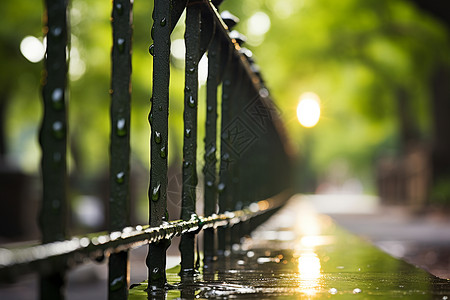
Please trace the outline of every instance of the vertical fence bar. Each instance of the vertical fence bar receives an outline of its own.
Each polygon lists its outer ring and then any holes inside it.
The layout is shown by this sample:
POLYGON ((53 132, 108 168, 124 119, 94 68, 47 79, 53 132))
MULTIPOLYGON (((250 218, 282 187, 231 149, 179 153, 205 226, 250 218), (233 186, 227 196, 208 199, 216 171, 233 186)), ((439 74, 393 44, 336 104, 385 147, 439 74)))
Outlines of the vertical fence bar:
MULTIPOLYGON (((195 212, 196 198, 197 174, 196 167, 197 161, 196 157, 197 145, 197 121, 198 99, 198 70, 200 43, 200 31, 201 9, 200 3, 195 0, 189 0, 187 5, 186 18, 185 42, 186 48, 185 86, 184 101, 184 133, 183 156, 183 166, 182 175, 183 179, 182 194, 182 204, 181 219, 185 220, 189 220, 195 212)), ((194 270, 194 263, 195 233, 186 233, 181 238, 180 244, 181 258, 181 274, 193 274, 194 270)))
MULTIPOLYGON (((57 240, 64 240, 66 232, 66 175, 67 163, 66 159, 67 141, 66 90, 67 77, 66 49, 68 37, 67 30, 67 0, 46 0, 45 32, 47 37, 47 48, 43 84, 43 93, 44 115, 40 130, 39 138, 42 150, 42 158, 41 162, 43 186, 43 196, 40 217, 40 225, 42 232, 42 242, 47 243, 57 240)), ((40 299, 63 299, 64 272, 59 272, 50 275, 42 276, 40 280, 40 299)))
MULTIPOLYGON (((160 226, 164 221, 168 221, 167 210, 167 180, 168 130, 170 62, 171 5, 171 1, 165 0, 154 0, 153 25, 152 31, 154 44, 150 46, 149 51, 153 56, 153 84, 152 105, 149 117, 149 121, 151 128, 151 162, 149 195, 149 224, 152 226, 160 226)), ((153 291, 160 292, 166 282, 166 276, 165 272, 166 262, 166 251, 170 241, 164 240, 158 243, 154 243, 150 244, 146 262, 148 269, 149 293, 153 291)))
MULTIPOLYGON (((204 215, 208 216, 218 212, 216 175, 216 165, 217 159, 216 155, 217 149, 217 95, 220 78, 219 74, 221 42, 220 37, 217 32, 214 36, 208 51, 208 67, 207 90, 207 104, 206 119, 205 142, 205 148, 204 187, 204 215)), ((204 230, 204 260, 211 261, 216 255, 214 228, 204 230)))
MULTIPOLYGON (((233 55, 232 52, 225 68, 223 77, 222 92, 221 119, 221 124, 220 131, 221 135, 220 164, 220 169, 218 189, 219 195, 219 208, 220 212, 231 211, 231 195, 232 191, 231 178, 231 167, 232 161, 230 151, 229 134, 229 126, 232 120, 231 101, 233 91, 232 86, 232 82, 235 69, 235 65, 233 63, 233 55)), ((230 242, 230 228, 224 227, 220 227, 218 230, 218 253, 223 256, 229 248, 230 242)), ((230 47, 227 41, 222 47, 230 47)))
MULTIPOLYGON (((130 225, 129 216, 129 209, 130 147, 130 116, 131 82, 132 16, 132 3, 128 0, 113 0, 112 19, 111 18, 113 39, 112 53, 111 57, 112 61, 111 90, 111 103, 110 172, 109 225, 109 231, 119 231, 130 225)), ((126 299, 128 295, 129 273, 128 251, 123 251, 111 255, 109 259, 109 282, 108 295, 109 299, 126 299)))

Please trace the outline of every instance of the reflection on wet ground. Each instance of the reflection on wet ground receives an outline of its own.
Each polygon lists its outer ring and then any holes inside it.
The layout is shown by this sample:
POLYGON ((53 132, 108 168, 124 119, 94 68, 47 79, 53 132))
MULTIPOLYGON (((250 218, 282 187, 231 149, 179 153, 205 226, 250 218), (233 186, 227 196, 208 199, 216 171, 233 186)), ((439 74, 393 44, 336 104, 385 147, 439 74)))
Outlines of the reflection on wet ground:
MULTIPOLYGON (((178 268, 173 268, 168 271, 168 281, 174 287, 166 293, 167 299, 200 299, 204 298, 225 299, 273 298, 288 299, 295 298, 310 299, 334 297, 345 299, 352 297, 360 299, 383 298, 428 299, 448 299, 450 295, 450 282, 433 276, 422 270, 390 256, 371 245, 337 227, 330 217, 316 214, 308 202, 304 201, 299 197, 294 197, 287 206, 275 215, 248 238, 227 257, 221 257, 215 261, 204 266, 198 276, 179 285, 178 268)), ((146 299, 147 295, 145 283, 131 289, 129 299, 146 299)))

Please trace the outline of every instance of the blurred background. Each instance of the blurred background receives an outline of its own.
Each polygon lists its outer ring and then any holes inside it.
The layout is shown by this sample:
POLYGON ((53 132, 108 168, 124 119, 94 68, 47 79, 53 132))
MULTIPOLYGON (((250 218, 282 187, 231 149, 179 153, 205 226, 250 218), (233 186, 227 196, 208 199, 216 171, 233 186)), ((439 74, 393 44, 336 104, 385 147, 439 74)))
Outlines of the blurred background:
MULTIPOLYGON (((377 195, 382 203, 400 207, 415 214, 424 214, 431 210, 448 212, 450 205, 450 66, 449 11, 444 3, 435 8, 433 1, 407 0, 344 0, 226 0, 220 7, 221 11, 228 10, 241 19, 236 29, 247 37, 246 47, 252 51, 287 129, 298 158, 296 177, 296 192, 310 194, 377 195), (297 112, 299 101, 308 96, 319 104, 320 116, 316 125, 300 125, 297 112)), ((0 2, 1 19, 0 38, 0 243, 6 243, 39 238, 36 218, 40 199, 40 151, 37 138, 42 110, 40 85, 45 47, 42 28, 43 6, 41 1, 16 0, 0 2)), ((70 4, 69 119, 69 166, 70 234, 105 230, 108 193, 108 180, 110 57, 112 35, 110 27, 111 1, 71 0, 70 4)), ((149 127, 147 119, 152 88, 152 57, 149 53, 152 1, 136 1, 134 6, 131 144, 133 223, 148 223, 147 193, 149 178, 149 127)), ((184 67, 183 16, 172 36, 169 155, 170 166, 168 200, 172 208, 171 219, 178 219, 176 208, 180 201, 184 67)), ((207 65, 207 59, 203 58, 200 64, 200 93, 204 99, 207 65)), ((199 103, 199 125, 204 121, 206 109, 204 102, 199 103)), ((199 142, 199 158, 202 152, 203 131, 200 127, 199 142)))

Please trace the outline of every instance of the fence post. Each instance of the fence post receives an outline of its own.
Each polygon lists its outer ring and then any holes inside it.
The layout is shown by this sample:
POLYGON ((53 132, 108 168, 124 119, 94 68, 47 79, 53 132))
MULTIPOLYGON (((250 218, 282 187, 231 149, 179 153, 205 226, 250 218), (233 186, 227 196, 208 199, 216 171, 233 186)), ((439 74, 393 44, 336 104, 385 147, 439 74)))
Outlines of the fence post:
MULTIPOLYGON (((129 216, 129 198, 130 168, 129 164, 130 158, 130 111, 131 89, 131 59, 132 37, 132 3, 128 0, 114 0, 111 20, 113 33, 111 86, 111 111, 110 164, 109 231, 119 231, 130 225, 129 216)), ((129 277, 129 268, 128 251, 111 254, 109 261, 109 280, 108 295, 109 299, 126 299, 128 295, 129 277)))
MULTIPOLYGON (((171 21, 171 1, 165 0, 155 0, 154 2, 152 35, 154 43, 150 46, 149 51, 153 56, 153 88, 151 109, 149 115, 149 121, 151 128, 150 149, 151 147, 151 161, 149 195, 149 222, 150 226, 159 226, 164 222, 168 221, 167 208, 167 185, 168 181, 167 176, 168 135, 169 91, 170 67, 170 35, 172 26, 171 21)), ((148 292, 153 292, 160 293, 164 287, 166 280, 165 268, 166 266, 166 251, 170 241, 164 240, 157 243, 150 243, 146 262, 148 269, 148 283, 149 287, 148 292)))
MULTIPOLYGON (((182 204, 181 219, 188 220, 195 214, 197 177, 196 167, 197 163, 196 153, 197 149, 197 121, 198 99, 198 69, 200 46, 200 36, 201 4, 195 0, 189 0, 187 5, 186 16, 186 29, 185 34, 186 56, 185 79, 184 106, 184 132, 183 155, 183 166, 182 173, 183 177, 182 196, 182 204)), ((195 233, 186 233, 181 238, 180 246, 181 256, 181 275, 194 274, 194 265, 195 233)))
MULTIPOLYGON (((204 158, 205 162, 204 171, 204 215, 208 216, 218 212, 217 209, 218 204, 217 199, 216 167, 217 157, 217 98, 218 86, 220 81, 219 70, 220 66, 221 42, 218 30, 214 36, 208 52, 208 67, 207 90, 207 104, 206 119, 205 142, 205 153, 204 158)), ((207 262, 213 260, 216 255, 216 244, 214 228, 210 228, 204 230, 204 258, 207 262)))
MULTIPOLYGON (((67 163, 66 159, 67 139, 66 92, 67 73, 66 50, 68 37, 67 30, 67 0, 45 0, 46 16, 45 32, 47 39, 47 48, 46 52, 43 91, 44 117, 41 125, 39 138, 42 150, 42 158, 41 163, 42 173, 43 195, 41 211, 39 216, 42 233, 42 242, 46 243, 65 239, 66 229, 66 189, 67 179, 66 175, 67 163)), ((40 299, 64 299, 63 291, 64 281, 64 270, 49 275, 41 276, 40 283, 40 299)))

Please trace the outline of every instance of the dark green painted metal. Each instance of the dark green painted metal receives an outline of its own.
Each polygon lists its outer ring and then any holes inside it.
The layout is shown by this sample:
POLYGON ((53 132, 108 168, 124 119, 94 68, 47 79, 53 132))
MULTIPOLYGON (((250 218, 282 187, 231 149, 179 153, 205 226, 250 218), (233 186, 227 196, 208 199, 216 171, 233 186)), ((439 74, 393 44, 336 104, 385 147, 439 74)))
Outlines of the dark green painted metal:
MULTIPOLYGON (((204 159, 205 165, 203 170, 204 174, 204 215, 211 215, 217 212, 218 205, 216 176, 217 150, 217 102, 218 86, 220 82, 219 74, 221 51, 221 41, 219 35, 215 35, 208 51, 208 67, 207 90, 206 120, 205 141, 205 152, 204 159)), ((206 261, 211 260, 216 256, 215 238, 214 229, 209 229, 204 231, 204 258, 206 261)))
MULTIPOLYGON (((182 179, 183 177, 181 219, 188 220, 195 214, 197 178, 197 158, 196 154, 197 150, 197 121, 198 99, 198 68, 200 49, 200 31, 201 9, 201 3, 195 0, 189 0, 187 5, 186 16, 186 28, 185 35, 186 55, 185 78, 184 107, 184 129, 183 158, 182 179)), ((195 250, 195 233, 182 235, 179 247, 181 254, 181 274, 193 274, 195 270, 194 254, 195 250)))
MULTIPOLYGON (((47 55, 45 61, 43 92, 44 114, 39 137, 42 150, 42 158, 41 162, 43 191, 42 205, 39 218, 42 235, 42 243, 65 239, 66 229, 66 214, 67 202, 66 181, 67 163, 66 159, 67 139, 66 92, 67 71, 66 56, 66 49, 68 37, 67 30, 67 0, 46 0, 45 4, 47 15, 47 22, 45 30, 47 34, 47 55)), ((40 282, 40 299, 63 299, 64 297, 62 289, 64 285, 64 269, 59 272, 42 276, 40 282)))
MULTIPOLYGON (((233 163, 228 132, 227 127, 230 126, 232 119, 231 100, 233 92, 233 87, 232 82, 235 78, 234 75, 237 65, 233 64, 233 58, 231 57, 225 68, 223 77, 222 92, 221 117, 221 122, 220 133, 221 137, 220 154, 220 164, 218 189, 219 193, 219 212, 231 211, 232 207, 231 199, 232 195, 232 172, 231 167, 233 163)), ((220 228, 218 231, 218 254, 223 255, 230 247, 230 228, 220 228)), ((221 47, 231 47, 226 42, 221 47)))
MULTIPOLYGON (((128 0, 114 0, 112 11, 112 52, 111 97, 110 167, 109 229, 111 232, 119 230, 130 225, 129 216, 130 206, 129 202, 130 154, 130 111, 131 89, 131 59, 132 37, 132 3, 128 0)), ((128 251, 112 254, 109 259, 108 299, 126 299, 128 294, 129 278, 129 270, 128 251)))
POLYGON ((131 249, 149 244, 159 244, 163 241, 169 240, 176 236, 214 227, 230 226, 237 223, 254 218, 275 209, 283 204, 290 195, 286 194, 281 194, 276 197, 253 203, 239 211, 235 211, 224 214, 218 214, 206 217, 194 217, 187 221, 180 220, 176 221, 171 221, 157 227, 140 226, 123 228, 123 230, 110 233, 94 233, 84 237, 77 237, 67 240, 15 249, 0 248, 0 282, 15 280, 18 276, 36 271, 46 275, 65 269, 67 265, 73 266, 84 263, 88 259, 95 259, 101 257, 106 257, 113 253, 131 249))
MULTIPOLYGON (((167 221, 167 181, 168 126, 169 90, 170 68, 170 41, 171 23, 171 2, 166 0, 154 0, 153 23, 154 23, 153 36, 154 41, 153 48, 153 84, 152 105, 149 117, 151 128, 151 162, 149 194, 149 222, 150 226, 158 226, 167 221)), ((156 291, 163 288, 166 282, 165 268, 166 264, 166 251, 170 241, 162 241, 156 244, 150 244, 146 262, 148 269, 149 289, 156 291)))

